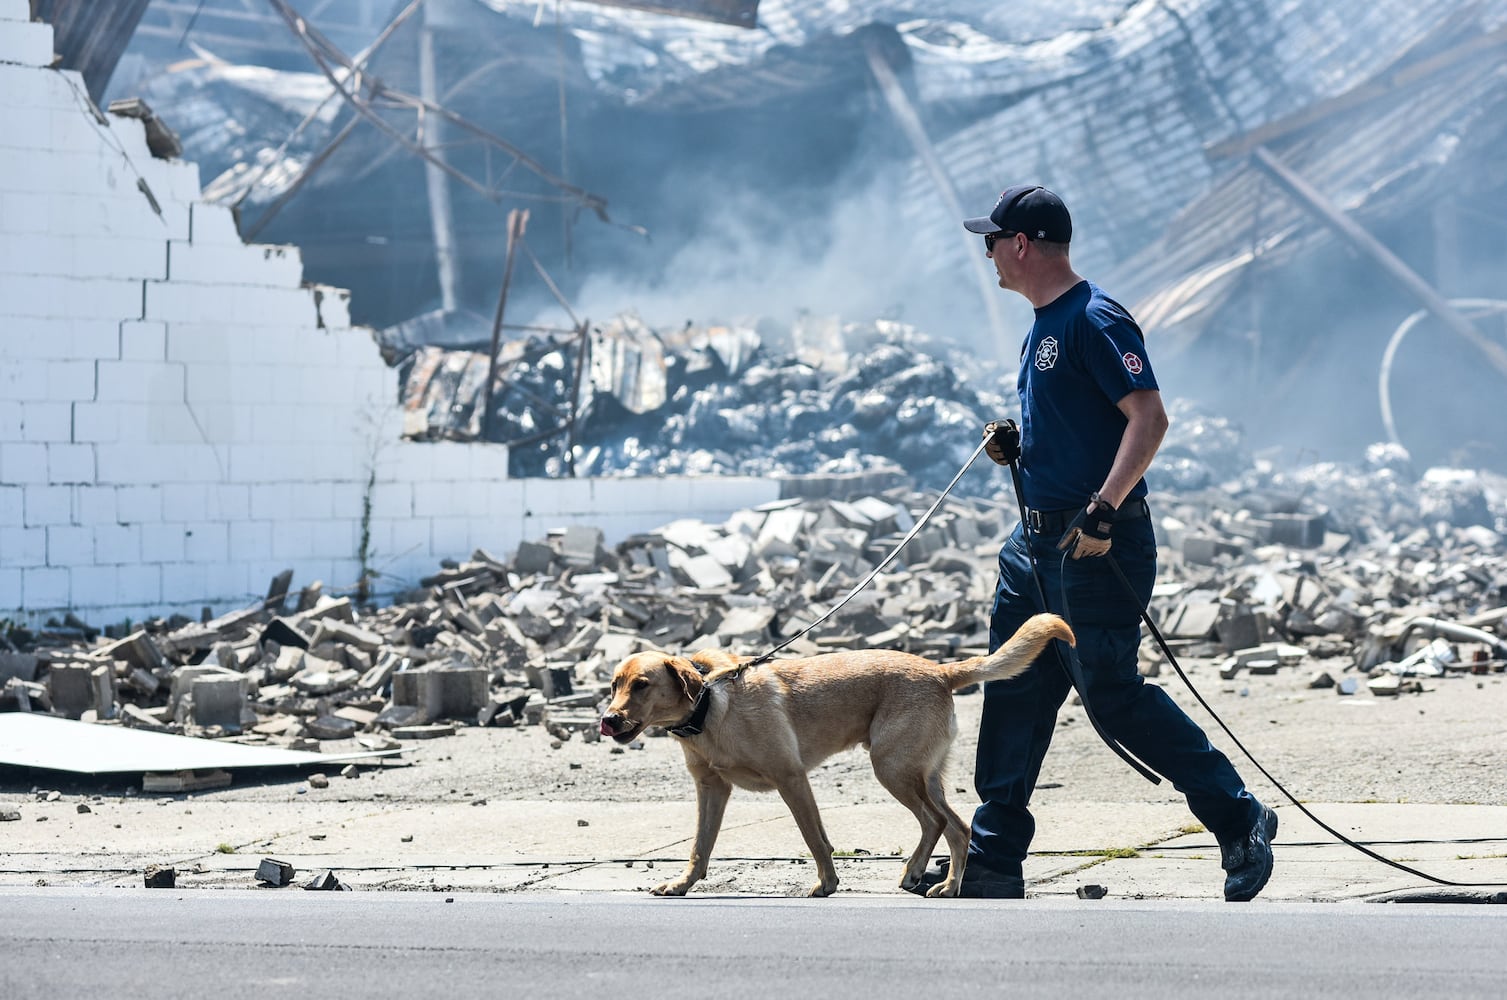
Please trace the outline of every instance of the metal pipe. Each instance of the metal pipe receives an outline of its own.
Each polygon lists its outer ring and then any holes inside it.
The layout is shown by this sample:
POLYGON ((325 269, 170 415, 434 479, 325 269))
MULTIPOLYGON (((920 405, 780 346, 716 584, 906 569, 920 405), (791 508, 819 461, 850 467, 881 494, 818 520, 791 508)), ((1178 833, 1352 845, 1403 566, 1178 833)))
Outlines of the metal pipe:
MULTIPOLYGON (((434 159, 425 161, 425 178, 442 310, 447 313, 455 312, 457 305, 457 276, 453 217, 442 148, 441 119, 430 115, 420 115, 423 126, 421 142, 434 159)), ((433 104, 437 99, 433 28, 429 27, 426 7, 426 22, 420 32, 419 45, 419 75, 420 95, 424 101, 433 104)))
POLYGON ((1401 644, 1415 631, 1425 631, 1431 635, 1439 636, 1459 642, 1472 642, 1484 644, 1492 648, 1498 657, 1507 658, 1507 640, 1490 632, 1429 617, 1417 617, 1408 621, 1397 644, 1401 644))

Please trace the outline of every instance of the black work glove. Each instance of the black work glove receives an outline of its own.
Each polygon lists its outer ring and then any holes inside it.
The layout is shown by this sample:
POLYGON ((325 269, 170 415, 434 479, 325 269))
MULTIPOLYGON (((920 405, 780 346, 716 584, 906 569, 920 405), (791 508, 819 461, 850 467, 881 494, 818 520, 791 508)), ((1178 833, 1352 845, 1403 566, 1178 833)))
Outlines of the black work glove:
POLYGON ((1116 512, 1116 508, 1096 492, 1070 523, 1057 545, 1058 550, 1072 549, 1071 558, 1076 558, 1105 556, 1111 546, 1111 533, 1116 512))
POLYGON ((1007 419, 1002 421, 991 421, 984 426, 983 435, 986 440, 985 453, 997 464, 1007 466, 1019 459, 1021 452, 1021 441, 1019 429, 1013 420, 1007 419))

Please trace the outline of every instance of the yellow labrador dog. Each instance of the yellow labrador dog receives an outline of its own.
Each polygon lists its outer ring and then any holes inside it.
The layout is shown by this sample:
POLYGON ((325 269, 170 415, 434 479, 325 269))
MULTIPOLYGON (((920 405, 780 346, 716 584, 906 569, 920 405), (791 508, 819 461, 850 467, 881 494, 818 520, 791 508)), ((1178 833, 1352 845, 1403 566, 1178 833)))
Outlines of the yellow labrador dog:
POLYGON ((1075 642, 1070 626, 1053 614, 1034 616, 994 654, 942 665, 902 651, 869 649, 774 661, 743 670, 738 659, 721 651, 701 651, 688 658, 648 651, 631 655, 616 667, 611 684, 612 699, 599 724, 602 734, 626 744, 651 725, 667 727, 679 737, 688 768, 696 782, 698 818, 693 852, 683 875, 652 890, 656 895, 683 895, 704 876, 733 786, 759 791, 777 790, 792 812, 815 861, 819 880, 809 895, 828 896, 838 887, 832 845, 823 829, 807 772, 834 754, 860 743, 869 749, 875 774, 884 787, 919 819, 923 834, 904 871, 901 887, 917 886, 940 836, 945 835, 950 853, 949 877, 928 892, 933 896, 957 896, 965 865, 970 830, 945 800, 942 772, 956 729, 952 692, 970 684, 1013 677, 1025 671, 1053 638, 1075 642))

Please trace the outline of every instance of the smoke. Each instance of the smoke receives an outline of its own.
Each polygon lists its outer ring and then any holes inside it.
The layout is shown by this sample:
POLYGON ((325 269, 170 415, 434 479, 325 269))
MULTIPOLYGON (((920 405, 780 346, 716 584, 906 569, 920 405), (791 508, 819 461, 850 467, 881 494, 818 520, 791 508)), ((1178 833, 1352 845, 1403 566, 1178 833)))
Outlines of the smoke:
MULTIPOLYGON (((982 325, 983 312, 975 288, 964 274, 938 276, 913 255, 904 226, 894 210, 895 176, 887 171, 858 188, 832 184, 833 199, 822 212, 790 212, 764 194, 741 191, 702 195, 694 201, 710 208, 689 238, 671 247, 654 241, 625 246, 620 254, 621 271, 588 275, 578 295, 578 312, 604 318, 631 306, 653 327, 712 322, 754 317, 788 324, 802 313, 833 314, 854 322, 886 317, 909 322, 951 339, 965 339, 982 325)), ((687 187, 699 182, 687 177, 687 187)))

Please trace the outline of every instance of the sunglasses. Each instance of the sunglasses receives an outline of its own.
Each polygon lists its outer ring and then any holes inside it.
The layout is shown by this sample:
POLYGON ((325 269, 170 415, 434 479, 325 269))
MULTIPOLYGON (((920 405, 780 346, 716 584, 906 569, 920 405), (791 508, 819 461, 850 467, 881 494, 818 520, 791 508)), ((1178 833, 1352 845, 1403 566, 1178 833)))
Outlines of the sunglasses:
POLYGON ((993 253, 996 242, 1001 239, 1012 239, 1018 232, 1008 231, 1000 231, 983 235, 987 253, 993 253))

